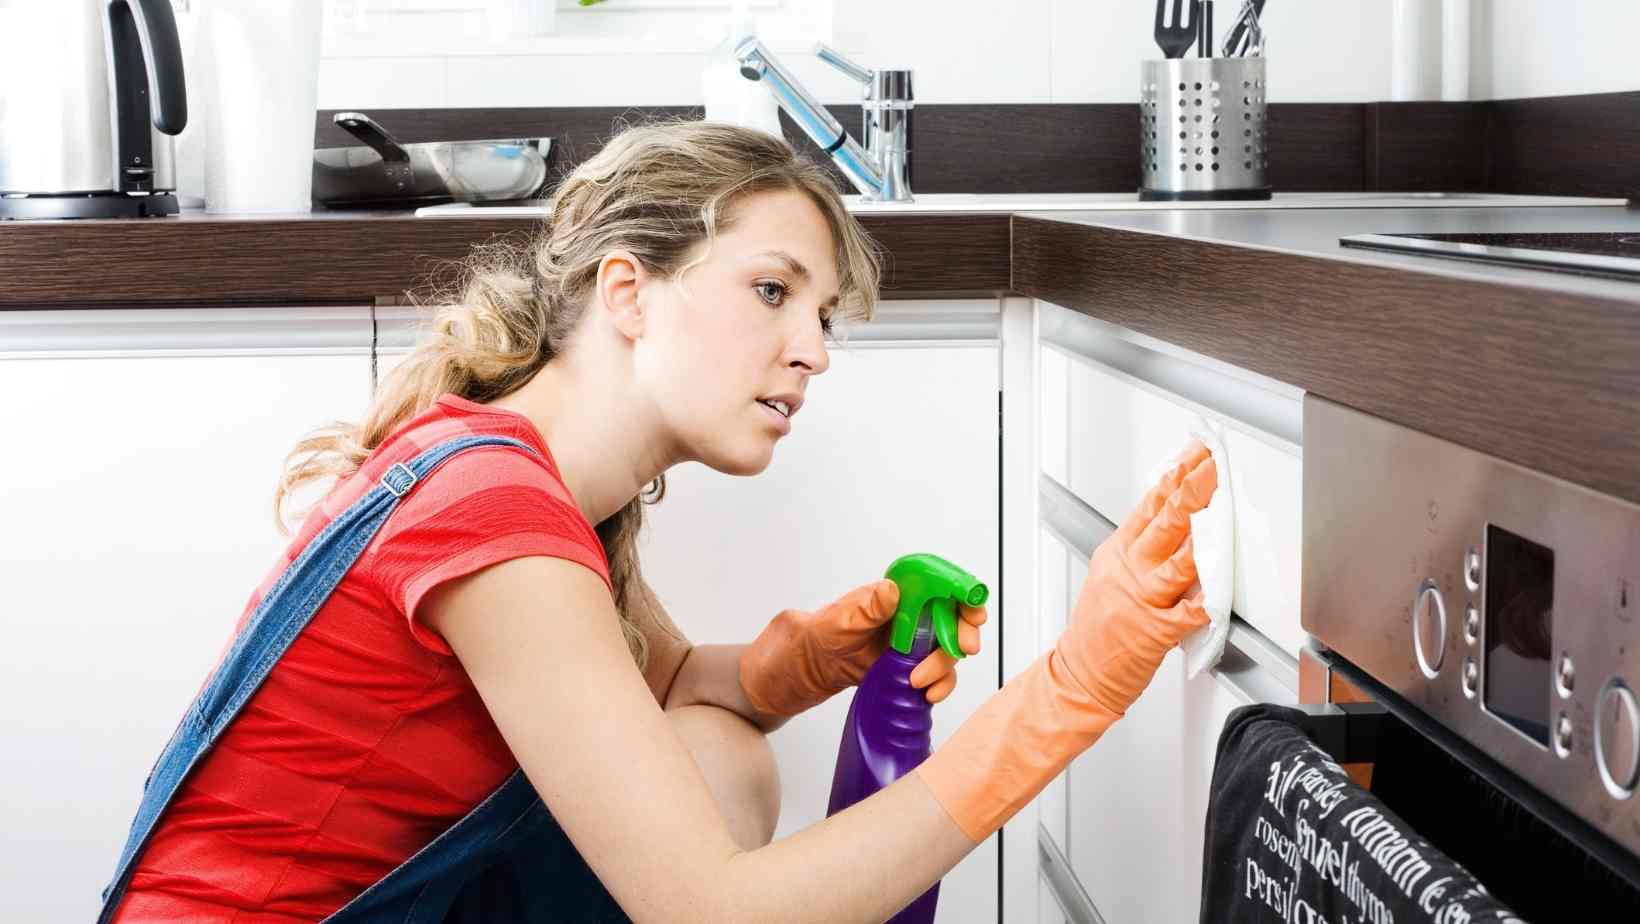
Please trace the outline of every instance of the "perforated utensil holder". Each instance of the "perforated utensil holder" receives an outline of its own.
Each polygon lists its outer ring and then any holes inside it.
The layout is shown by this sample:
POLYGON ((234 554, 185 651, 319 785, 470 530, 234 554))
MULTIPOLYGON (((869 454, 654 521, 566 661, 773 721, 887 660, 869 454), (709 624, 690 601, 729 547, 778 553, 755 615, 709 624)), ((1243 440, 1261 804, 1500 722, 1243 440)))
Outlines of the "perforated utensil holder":
POLYGON ((1267 120, 1265 58, 1261 57, 1152 59, 1141 62, 1141 201, 1268 199, 1271 191, 1267 178, 1267 120))

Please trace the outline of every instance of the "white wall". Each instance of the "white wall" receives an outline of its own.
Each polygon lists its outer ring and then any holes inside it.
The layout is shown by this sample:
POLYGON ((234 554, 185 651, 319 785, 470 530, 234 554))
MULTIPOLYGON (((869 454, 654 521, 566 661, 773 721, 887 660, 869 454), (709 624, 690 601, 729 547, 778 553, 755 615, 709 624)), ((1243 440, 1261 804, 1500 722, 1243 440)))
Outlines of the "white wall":
POLYGON ((1628 0, 1474 0, 1472 95, 1480 99, 1505 99, 1640 90, 1640 68, 1635 67, 1635 42, 1640 33, 1640 2, 1628 0))
MULTIPOLYGON (((1141 0, 784 0, 779 5, 826 4, 827 9, 807 14, 816 35, 867 66, 915 68, 917 100, 928 103, 1134 102, 1139 60, 1159 55, 1152 39, 1154 4, 1141 0)), ((696 14, 717 17, 706 24, 620 42, 605 38, 446 42, 380 41, 329 34, 320 71, 320 108, 623 105, 698 105, 701 101, 699 74, 723 14, 696 14)), ((1382 0, 1279 0, 1267 8, 1270 99, 1277 101, 1368 101, 1388 98, 1390 75, 1390 5, 1382 0)), ((792 35, 775 50, 825 103, 857 101, 856 86, 798 50, 802 38, 792 35)), ((559 13, 560 31, 589 32, 590 14, 559 13)), ((1215 22, 1222 34, 1240 7, 1239 0, 1217 0, 1215 22)))

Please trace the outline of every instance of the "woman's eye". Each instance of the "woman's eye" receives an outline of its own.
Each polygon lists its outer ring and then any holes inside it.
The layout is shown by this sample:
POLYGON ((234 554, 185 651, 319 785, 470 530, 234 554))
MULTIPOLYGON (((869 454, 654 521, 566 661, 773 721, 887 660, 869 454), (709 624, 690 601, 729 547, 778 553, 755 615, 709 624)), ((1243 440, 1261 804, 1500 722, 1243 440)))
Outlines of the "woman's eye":
POLYGON ((821 316, 820 323, 823 335, 828 336, 833 334, 834 327, 832 318, 829 313, 821 316))
POLYGON ((787 288, 782 282, 760 282, 754 287, 762 299, 771 306, 777 306, 783 302, 787 294, 787 288))

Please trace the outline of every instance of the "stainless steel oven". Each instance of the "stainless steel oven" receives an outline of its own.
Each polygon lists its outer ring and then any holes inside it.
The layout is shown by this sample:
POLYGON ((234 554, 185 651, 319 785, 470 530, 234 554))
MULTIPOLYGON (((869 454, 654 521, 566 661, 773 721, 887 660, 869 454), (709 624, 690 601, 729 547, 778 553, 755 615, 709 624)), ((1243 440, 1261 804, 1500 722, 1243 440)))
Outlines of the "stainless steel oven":
POLYGON ((1324 660, 1400 718, 1622 878, 1640 884, 1640 701, 1640 507, 1310 395, 1304 400, 1302 622, 1324 660))

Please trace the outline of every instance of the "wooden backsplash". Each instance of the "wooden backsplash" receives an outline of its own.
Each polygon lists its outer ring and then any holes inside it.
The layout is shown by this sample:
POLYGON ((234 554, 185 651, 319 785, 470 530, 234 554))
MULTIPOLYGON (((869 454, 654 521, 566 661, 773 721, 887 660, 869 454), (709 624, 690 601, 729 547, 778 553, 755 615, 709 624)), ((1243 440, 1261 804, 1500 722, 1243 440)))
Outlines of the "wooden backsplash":
MULTIPOLYGON (((1499 101, 1384 103, 1274 103, 1270 105, 1270 179, 1277 191, 1452 191, 1640 197, 1640 92, 1499 101)), ((915 109, 912 160, 912 188, 926 193, 1112 192, 1138 189, 1138 106, 1114 104, 924 104, 915 109)), ((619 123, 659 118, 700 118, 701 109, 688 107, 578 107, 572 108, 376 109, 368 113, 403 142, 548 135, 556 141, 555 169, 563 173, 597 150, 619 123)), ((330 121, 335 110, 320 111, 316 139, 321 148, 356 143, 330 121)), ((829 111, 858 138, 859 106, 831 106, 829 111)), ((821 152, 782 113, 787 138, 823 162, 821 152)))

